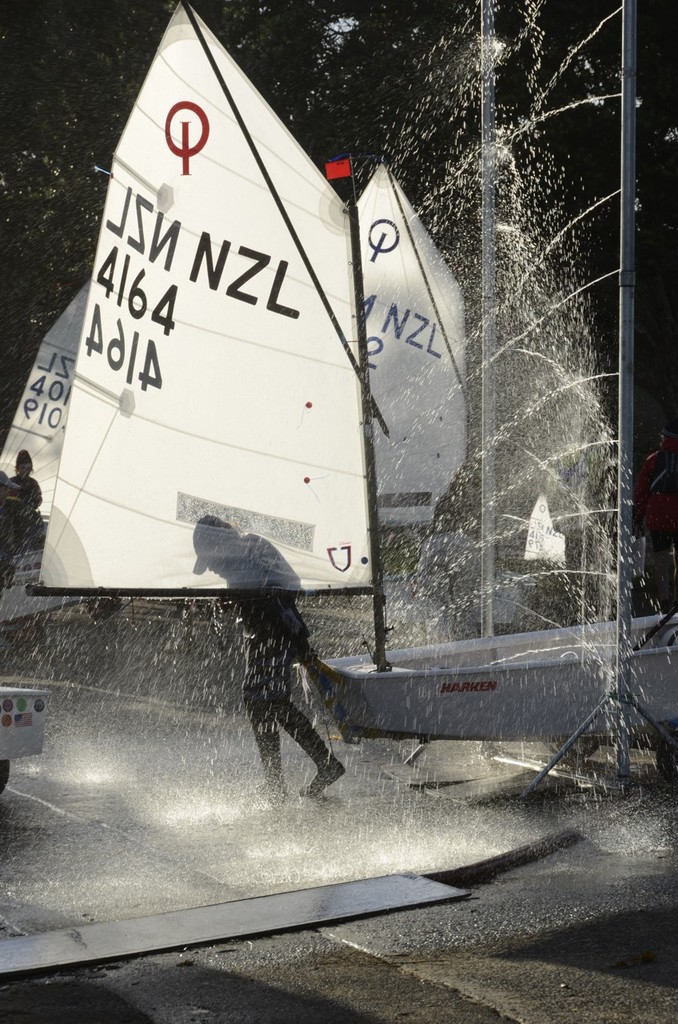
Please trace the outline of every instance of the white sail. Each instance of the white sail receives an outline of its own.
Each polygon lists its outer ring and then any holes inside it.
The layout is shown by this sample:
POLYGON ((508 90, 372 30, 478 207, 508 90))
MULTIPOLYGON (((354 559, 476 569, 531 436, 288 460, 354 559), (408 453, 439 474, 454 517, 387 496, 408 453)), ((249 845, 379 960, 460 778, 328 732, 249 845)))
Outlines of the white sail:
MULTIPOLYGON (((181 5, 171 20, 116 150, 101 228, 43 566, 43 580, 49 587, 170 589, 257 586, 271 580, 304 590, 366 587, 370 583, 365 478, 358 381, 340 336, 350 337, 353 305, 347 229, 343 207, 334 191, 203 23, 181 5), (206 516, 239 528, 238 550, 198 574, 193 531, 206 516), (243 549, 259 552, 267 550, 265 579, 241 571, 243 549), (276 576, 266 575, 275 561, 276 576)), ((237 536, 223 530, 218 539, 237 536)))
POLYGON ((389 428, 389 438, 375 430, 375 446, 379 484, 379 521, 385 525, 430 523, 437 502, 466 457, 467 422, 464 392, 465 358, 463 303, 459 287, 416 213, 385 166, 378 167, 359 200, 363 270, 372 392, 389 428))
POLYGON ((538 498, 532 511, 529 523, 524 558, 528 560, 542 559, 560 564, 565 564, 565 536, 554 529, 546 497, 542 492, 538 498))
POLYGON ((17 454, 22 450, 29 451, 33 465, 33 475, 40 485, 43 500, 39 509, 43 517, 49 517, 52 506, 53 496, 73 382, 77 347, 82 328, 89 287, 89 282, 79 292, 43 338, 3 448, 0 465, 12 477, 17 454))

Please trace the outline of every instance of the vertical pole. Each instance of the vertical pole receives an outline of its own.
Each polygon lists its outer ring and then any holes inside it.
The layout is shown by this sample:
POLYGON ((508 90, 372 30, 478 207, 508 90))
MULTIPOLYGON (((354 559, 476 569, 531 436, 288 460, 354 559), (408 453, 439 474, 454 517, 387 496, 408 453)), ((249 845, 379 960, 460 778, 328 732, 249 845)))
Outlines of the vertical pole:
POLYGON ((496 164, 495 91, 495 53, 494 0, 482 0, 481 4, 482 152, 482 307, 481 312, 482 334, 482 387, 481 460, 482 472, 481 495, 481 635, 490 636, 494 633, 493 608, 495 566, 495 411, 494 358, 496 346, 496 222, 495 199, 496 164))
POLYGON ((629 774, 628 699, 632 644, 632 582, 630 556, 632 541, 632 490, 634 338, 635 262, 635 156, 637 0, 623 0, 621 144, 620 254, 619 299, 618 520, 617 559, 617 656, 616 665, 617 687, 620 700, 617 743, 617 769, 619 778, 627 778, 629 774))
POLYGON ((379 538, 376 468, 373 435, 373 406, 370 384, 363 280, 358 207, 354 195, 347 203, 348 210, 355 299, 361 394, 368 503, 368 523, 373 595, 373 613, 375 636, 374 660, 378 671, 386 671, 390 667, 386 659, 386 645, 385 600, 383 586, 383 570, 379 538))

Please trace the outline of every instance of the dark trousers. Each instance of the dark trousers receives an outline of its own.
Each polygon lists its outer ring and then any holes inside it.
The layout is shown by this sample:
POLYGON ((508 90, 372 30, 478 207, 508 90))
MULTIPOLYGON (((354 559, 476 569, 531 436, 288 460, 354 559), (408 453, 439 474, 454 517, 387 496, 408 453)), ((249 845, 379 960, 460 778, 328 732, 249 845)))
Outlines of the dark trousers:
POLYGON ((331 753, 306 716, 287 698, 273 700, 245 700, 245 709, 253 728, 255 738, 258 748, 267 785, 271 788, 279 790, 284 787, 284 778, 282 770, 279 728, 282 727, 315 763, 318 768, 324 767, 331 753))
POLYGON ((14 564, 10 558, 0 557, 0 595, 4 589, 11 587, 15 572, 14 564))

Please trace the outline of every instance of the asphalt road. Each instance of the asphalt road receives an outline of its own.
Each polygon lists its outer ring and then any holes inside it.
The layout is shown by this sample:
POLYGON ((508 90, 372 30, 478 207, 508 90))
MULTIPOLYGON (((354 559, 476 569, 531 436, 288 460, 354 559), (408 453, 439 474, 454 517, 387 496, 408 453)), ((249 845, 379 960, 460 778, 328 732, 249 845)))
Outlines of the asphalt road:
MULTIPOLYGON (((673 792, 648 771, 628 795, 544 791, 527 803, 511 798, 480 802, 454 799, 455 786, 433 791, 414 789, 389 777, 411 749, 381 742, 351 747, 332 741, 348 772, 320 803, 293 797, 281 808, 270 809, 258 792, 259 770, 252 740, 238 703, 239 656, 227 637, 217 657, 203 629, 138 620, 131 643, 129 622, 47 631, 37 643, 5 650, 3 675, 48 681, 53 693, 44 755, 14 763, 8 788, 0 799, 0 924, 5 942, 13 936, 147 914, 393 872, 442 870, 485 858, 566 828, 576 828, 583 838, 574 846, 473 888, 471 899, 304 931, 220 944, 10 982, 0 987, 3 1020, 13 1024, 240 1022, 501 1021, 675 1022, 678 1017, 678 876, 675 847, 676 808, 673 792)), ((422 771, 479 764, 480 748, 467 744, 434 744, 419 766, 422 771)), ((290 741, 283 749, 291 789, 306 782, 313 768, 290 741)))

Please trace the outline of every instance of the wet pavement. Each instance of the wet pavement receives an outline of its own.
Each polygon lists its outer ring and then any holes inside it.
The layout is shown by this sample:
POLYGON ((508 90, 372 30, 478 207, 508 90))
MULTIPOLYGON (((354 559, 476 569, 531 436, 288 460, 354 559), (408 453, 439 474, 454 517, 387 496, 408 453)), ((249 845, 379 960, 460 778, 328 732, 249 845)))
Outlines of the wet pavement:
MULTIPOLYGON (((283 1021, 571 1021, 675 1021, 678 1017, 678 927, 675 923, 678 892, 675 846, 676 805, 672 789, 648 768, 627 796, 546 787, 527 802, 512 798, 477 802, 455 799, 455 787, 413 788, 392 778, 413 746, 381 741, 346 747, 311 704, 348 773, 320 802, 292 796, 283 807, 269 808, 261 792, 256 751, 238 700, 239 654, 229 634, 217 646, 205 623, 155 622, 150 615, 133 623, 115 619, 91 629, 80 621, 46 630, 38 643, 4 649, 3 676, 46 681, 53 693, 43 756, 14 761, 8 788, 0 799, 0 933, 4 937, 132 917, 393 872, 440 871, 492 856, 562 829, 575 827, 583 838, 577 845, 476 887, 467 901, 250 941, 237 941, 4 984, 0 991, 6 1021, 84 1022, 283 1021)), ((489 766, 478 744, 432 744, 418 762, 418 772, 489 766)), ((292 793, 308 781, 313 767, 287 739, 282 750, 292 793)))

